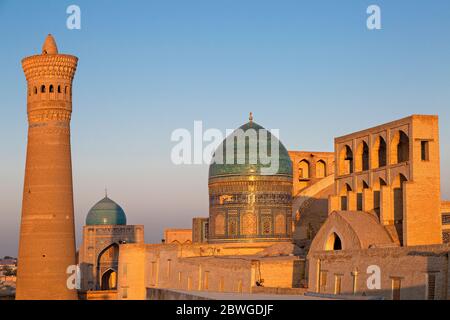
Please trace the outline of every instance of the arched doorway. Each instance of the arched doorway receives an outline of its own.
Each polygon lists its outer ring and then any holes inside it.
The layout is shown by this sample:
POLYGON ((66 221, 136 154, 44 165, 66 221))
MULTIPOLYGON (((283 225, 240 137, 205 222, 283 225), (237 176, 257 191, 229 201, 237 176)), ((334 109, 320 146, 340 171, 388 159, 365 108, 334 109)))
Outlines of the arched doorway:
POLYGON ((349 184, 346 183, 341 190, 340 197, 341 206, 341 210, 344 211, 348 210, 348 193, 352 191, 352 189, 349 184))
POLYGON ((101 290, 113 290, 117 289, 117 272, 112 269, 108 269, 107 271, 103 273, 101 280, 101 290))
POLYGON ((115 270, 118 270, 119 246, 116 242, 107 247, 98 255, 97 268, 97 288, 104 290, 110 290, 117 285, 117 274, 115 270))
POLYGON ((334 232, 329 235, 329 236, 326 243, 325 248, 326 251, 335 251, 342 250, 343 246, 342 247, 342 242, 339 236, 334 232))

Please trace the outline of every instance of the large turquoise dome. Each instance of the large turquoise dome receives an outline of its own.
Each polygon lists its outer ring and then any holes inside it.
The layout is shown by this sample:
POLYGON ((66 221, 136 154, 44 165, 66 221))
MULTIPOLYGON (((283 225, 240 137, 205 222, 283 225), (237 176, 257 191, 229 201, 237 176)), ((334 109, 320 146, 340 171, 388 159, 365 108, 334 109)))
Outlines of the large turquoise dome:
MULTIPOLYGON (((227 163, 226 158, 226 147, 228 139, 235 139, 233 134, 225 139, 217 149, 216 152, 223 152, 223 159, 222 164, 212 163, 209 168, 209 178, 229 176, 248 176, 261 175, 261 169, 270 166, 261 163, 259 156, 257 158, 256 163, 250 164, 249 158, 250 149, 248 139, 246 139, 245 146, 245 150, 238 150, 238 144, 231 142, 234 146, 234 163, 227 163), (244 164, 237 163, 238 156, 242 156, 242 152, 245 152, 245 158, 246 160, 244 164)), ((275 175, 292 176, 292 163, 287 150, 279 140, 268 131, 267 132, 267 146, 268 154, 270 157, 271 143, 275 141, 278 142, 279 148, 279 169, 275 175)), ((264 128, 251 120, 236 130, 242 129, 244 133, 253 128, 257 134, 258 150, 258 155, 259 155, 259 143, 262 135, 259 130, 265 129, 264 128)))
POLYGON ((112 200, 106 196, 94 205, 89 212, 86 219, 86 225, 126 225, 126 216, 124 210, 116 203, 112 200))

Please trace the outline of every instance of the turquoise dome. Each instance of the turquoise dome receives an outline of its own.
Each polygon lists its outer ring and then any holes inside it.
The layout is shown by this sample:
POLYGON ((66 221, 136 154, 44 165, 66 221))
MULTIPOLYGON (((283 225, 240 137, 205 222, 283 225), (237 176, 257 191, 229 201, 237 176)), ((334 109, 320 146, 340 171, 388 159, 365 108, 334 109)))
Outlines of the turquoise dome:
POLYGON ((106 196, 94 205, 90 210, 86 218, 86 225, 126 225, 126 216, 124 210, 116 203, 112 200, 106 196))
MULTIPOLYGON (((242 176, 261 175, 261 169, 265 167, 267 168, 271 165, 262 164, 258 156, 255 164, 250 164, 249 157, 250 149, 248 139, 246 139, 245 146, 245 150, 239 151, 237 143, 233 143, 234 147, 234 163, 228 164, 226 160, 226 145, 228 139, 234 139, 234 135, 229 135, 216 150, 216 152, 223 152, 223 164, 212 163, 209 168, 209 178, 229 176, 242 176), (238 155, 243 152, 245 152, 245 164, 237 164, 238 155)), ((278 171, 275 175, 292 176, 292 163, 287 150, 281 142, 267 130, 267 152, 270 156, 271 145, 272 141, 277 141, 279 145, 279 167, 278 171)), ((245 132, 250 129, 254 129, 257 133, 258 148, 259 150, 260 130, 265 129, 264 128, 251 120, 236 130, 242 129, 245 132)))

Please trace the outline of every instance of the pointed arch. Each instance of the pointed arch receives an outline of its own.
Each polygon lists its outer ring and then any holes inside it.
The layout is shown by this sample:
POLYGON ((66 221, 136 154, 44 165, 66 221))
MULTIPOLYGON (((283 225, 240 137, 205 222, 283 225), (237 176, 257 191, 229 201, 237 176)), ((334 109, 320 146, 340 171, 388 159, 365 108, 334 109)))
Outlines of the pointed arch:
POLYGON ((117 289, 117 273, 114 269, 110 268, 109 268, 102 274, 101 281, 101 290, 113 290, 117 289))
POLYGON ((365 141, 361 141, 361 142, 358 146, 356 156, 355 167, 355 171, 360 172, 369 170, 369 148, 366 142, 365 141))
POLYGON ((405 162, 409 160, 409 138, 404 131, 400 130, 398 130, 393 136, 393 137, 391 141, 391 147, 390 152, 391 164, 395 164, 405 162))
POLYGON ((315 177, 318 178, 324 178, 327 176, 326 163, 324 160, 318 160, 316 163, 316 170, 315 177))
POLYGON ((99 288, 103 290, 111 290, 109 289, 102 289, 103 287, 107 287, 103 281, 110 281, 111 280, 110 276, 116 276, 115 280, 117 284, 117 274, 113 275, 111 274, 107 274, 105 280, 104 277, 105 273, 109 270, 116 272, 118 266, 119 252, 119 247, 118 243, 114 242, 109 245, 102 250, 99 254, 97 258, 97 283, 99 288))
POLYGON ((278 234, 285 234, 286 232, 286 218, 285 214, 281 212, 282 213, 277 214, 275 218, 275 233, 278 234))
POLYGON ((99 255, 98 256, 98 262, 99 264, 109 262, 118 261, 119 251, 119 244, 114 242, 101 251, 99 255))
POLYGON ((221 235, 225 235, 225 218, 224 214, 220 213, 218 214, 217 214, 214 220, 215 237, 216 236, 221 235))
POLYGON ((386 166, 386 155, 387 157, 386 143, 382 136, 378 136, 375 141, 372 152, 372 168, 378 168, 386 166))
POLYGON ((342 240, 341 239, 337 234, 336 232, 332 232, 328 237, 326 242, 325 245, 325 251, 336 251, 343 250, 342 240))
POLYGON ((310 178, 310 163, 306 159, 302 159, 299 163, 298 166, 298 170, 299 180, 306 180, 310 178))
POLYGON ((353 152, 350 146, 346 145, 344 145, 341 149, 340 153, 339 154, 339 174, 341 175, 345 175, 353 173, 353 152))
POLYGON ((253 211, 249 211, 242 216, 242 220, 241 224, 242 232, 241 230, 242 235, 255 235, 257 232, 257 218, 253 211))

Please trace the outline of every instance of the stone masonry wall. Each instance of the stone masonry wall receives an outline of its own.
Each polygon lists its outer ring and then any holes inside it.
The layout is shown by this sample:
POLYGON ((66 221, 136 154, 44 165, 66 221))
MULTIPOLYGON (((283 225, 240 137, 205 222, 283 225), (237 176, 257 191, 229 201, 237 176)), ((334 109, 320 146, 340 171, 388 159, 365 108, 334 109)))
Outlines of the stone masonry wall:
POLYGON ((434 245, 403 248, 382 248, 362 250, 336 251, 326 251, 310 253, 308 257, 309 273, 309 291, 318 293, 335 294, 338 290, 342 295, 349 294, 375 296, 381 296, 387 299, 393 299, 393 281, 399 280, 400 286, 400 299, 404 300, 411 299, 434 299, 439 300, 448 299, 450 287, 448 283, 449 269, 449 261, 448 257, 450 246, 446 245, 434 245), (381 288, 377 290, 369 290, 367 281, 371 275, 368 271, 369 266, 378 266, 380 272, 381 288), (341 285, 340 290, 337 289, 339 278, 341 285))

